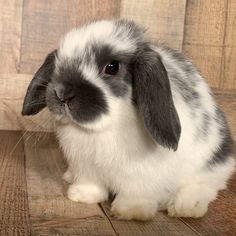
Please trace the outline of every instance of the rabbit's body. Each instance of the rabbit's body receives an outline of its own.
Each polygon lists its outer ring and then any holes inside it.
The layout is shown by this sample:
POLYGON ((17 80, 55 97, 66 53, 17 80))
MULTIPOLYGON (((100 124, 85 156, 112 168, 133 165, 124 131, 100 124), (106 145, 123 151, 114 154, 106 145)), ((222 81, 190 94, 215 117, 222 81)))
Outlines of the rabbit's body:
MULTIPOLYGON (((98 117, 91 122, 84 122, 85 119, 91 119, 92 110, 83 117, 73 114, 69 103, 63 109, 62 116, 58 111, 58 105, 53 104, 51 91, 53 82, 48 85, 47 105, 53 113, 59 114, 59 120, 57 128, 57 135, 68 162, 68 169, 64 176, 65 180, 72 183, 68 191, 68 196, 71 200, 89 203, 101 202, 107 200, 109 191, 117 195, 112 204, 112 210, 115 215, 124 219, 148 219, 154 216, 156 210, 168 210, 169 215, 174 216, 200 217, 206 213, 209 203, 216 198, 218 190, 225 188, 227 180, 234 170, 234 160, 232 156, 232 141, 224 115, 217 106, 206 83, 192 63, 179 53, 165 47, 149 45, 148 50, 140 43, 145 57, 135 59, 132 69, 142 68, 132 74, 126 67, 126 86, 122 83, 122 87, 117 83, 118 77, 113 81, 109 79, 110 92, 104 83, 96 79, 97 75, 95 69, 81 69, 83 76, 88 76, 91 80, 105 95, 107 103, 103 102, 102 95, 96 95, 98 117), (162 73, 157 85, 150 86, 146 85, 140 89, 136 84, 131 85, 129 71, 140 84, 142 84, 146 74, 150 82, 157 74, 162 73), (142 103, 139 96, 140 91, 145 94, 143 101, 151 94, 151 99, 142 103), (153 99, 154 109, 159 106, 153 116, 150 112, 149 107, 153 99), (162 64, 155 70, 155 66, 159 64, 159 59, 155 57, 156 53, 160 56, 162 64), (155 72, 153 78, 150 74, 149 67, 155 72), (142 70, 143 63, 148 63, 147 67, 142 70), (168 81, 160 81, 167 75, 168 81), (152 122, 158 127, 156 132, 152 122), (160 116, 161 122, 155 119, 160 116)), ((58 74, 65 55, 70 55, 73 51, 68 44, 76 45, 74 34, 79 34, 74 31, 63 42, 59 51, 55 66, 58 74)), ((134 42, 138 42, 137 35, 141 33, 137 30, 126 35, 136 37, 130 44, 124 43, 118 46, 120 51, 122 47, 130 49, 127 53, 134 55, 134 42)), ((85 45, 86 29, 81 43, 85 45)), ((129 23, 125 23, 127 28, 133 26, 129 23)), ((95 90, 87 84, 90 91, 95 90)), ((77 86, 85 88, 84 84, 77 86)), ((88 105, 90 100, 84 100, 88 105)), ((121 22, 119 28, 125 22, 121 22)), ((102 23, 96 23, 100 27, 102 23)), ((105 23, 109 25, 115 23, 105 23)), ((82 97, 79 101, 86 98, 82 97)))

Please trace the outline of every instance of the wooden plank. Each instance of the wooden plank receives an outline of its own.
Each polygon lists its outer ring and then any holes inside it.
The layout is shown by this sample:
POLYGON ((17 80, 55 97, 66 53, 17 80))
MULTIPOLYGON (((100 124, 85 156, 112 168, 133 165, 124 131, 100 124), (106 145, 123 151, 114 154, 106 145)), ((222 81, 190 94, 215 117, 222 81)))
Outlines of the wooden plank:
POLYGON ((109 19, 119 17, 119 0, 91 0, 93 1, 75 0, 65 1, 61 0, 57 1, 55 5, 55 0, 24 0, 24 6, 22 40, 22 52, 20 66, 20 72, 25 73, 34 73, 49 52, 58 47, 60 39, 67 31, 74 27, 79 26, 89 21, 96 19, 109 19))
POLYGON ((187 2, 184 39, 183 50, 187 56, 191 58, 192 60, 198 67, 211 86, 215 88, 219 88, 220 84, 221 74, 221 68, 223 47, 225 30, 226 11, 227 5, 227 0, 217 0, 213 1, 209 0, 189 0, 187 2))
POLYGON ((236 92, 231 90, 231 91, 214 90, 215 96, 216 94, 216 99, 218 102, 220 106, 225 113, 234 139, 236 142, 236 92))
POLYGON ((227 9, 227 20, 225 32, 225 38, 222 63, 221 84, 220 84, 222 89, 236 89, 236 36, 236 1, 232 0, 228 0, 227 9))
POLYGON ((13 73, 18 71, 18 66, 20 59, 21 36, 21 28, 22 10, 23 0, 13 0, 7 1, 1 0, 0 3, 0 49, 1 47, 0 54, 0 69, 1 73, 13 73))
POLYGON ((0 74, 0 98, 1 102, 0 109, 0 129, 11 130, 26 130, 43 131, 47 130, 48 131, 52 130, 53 124, 52 117, 46 109, 41 112, 35 116, 22 117, 21 113, 23 102, 24 97, 27 89, 27 87, 32 78, 32 75, 22 74, 0 74))
MULTIPOLYGON (((196 230, 202 235, 219 235, 224 236, 235 235, 236 229, 236 189, 236 185, 229 185, 230 189, 220 192, 217 200, 210 204, 209 210, 205 217, 201 219, 192 219, 190 218, 181 220, 191 227, 196 230)), ((236 173, 231 181, 232 182, 236 182, 236 173)))
POLYGON ((26 171, 27 181, 30 218, 31 228, 32 235, 51 235, 72 235, 114 235, 114 232, 109 222, 97 204, 91 204, 91 205, 76 203, 71 201, 65 196, 66 194, 67 184, 62 181, 62 176, 66 166, 61 153, 55 140, 50 133, 43 134, 35 133, 31 133, 25 136, 26 171))
POLYGON ((23 141, 18 142, 21 136, 21 132, 0 131, 0 235, 6 235, 25 236, 30 235, 29 230, 28 207, 27 194, 25 173, 23 141))
POLYGON ((110 204, 106 203, 101 204, 101 205, 104 211, 109 218, 112 224, 114 229, 118 235, 127 236, 140 236, 144 235, 153 236, 160 235, 171 236, 188 235, 190 236, 194 235, 198 235, 198 234, 180 220, 176 218, 172 218, 168 216, 167 215, 167 214, 162 212, 158 212, 155 217, 152 221, 143 222, 137 221, 130 221, 118 220, 111 216, 110 211, 110 204))
POLYGON ((182 49, 183 35, 184 26, 185 12, 186 0, 149 0, 148 2, 145 0, 122 0, 121 5, 121 17, 133 20, 148 29, 149 36, 151 37, 152 41, 158 41, 163 42, 172 47, 176 49, 181 50, 182 49))

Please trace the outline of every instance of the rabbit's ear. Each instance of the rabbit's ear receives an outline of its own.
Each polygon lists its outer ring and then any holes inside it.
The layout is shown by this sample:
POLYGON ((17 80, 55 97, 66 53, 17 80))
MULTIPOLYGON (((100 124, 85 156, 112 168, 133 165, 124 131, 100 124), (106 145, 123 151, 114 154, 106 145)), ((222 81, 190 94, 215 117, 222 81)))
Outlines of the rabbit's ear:
POLYGON ((34 76, 28 87, 27 92, 24 99, 23 107, 22 111, 22 115, 32 115, 36 114, 42 110, 46 105, 45 97, 46 91, 47 86, 51 79, 52 74, 55 68, 55 59, 57 51, 55 50, 49 54, 48 55, 45 60, 41 67, 38 70, 34 76))
POLYGON ((177 149, 180 136, 181 132, 181 127, 178 115, 174 105, 171 91, 169 79, 165 68, 162 62, 159 54, 150 48, 146 48, 141 50, 138 54, 133 64, 133 96, 134 100, 137 104, 138 109, 141 115, 144 122, 146 128, 149 132, 153 139, 163 146, 176 150, 177 149))

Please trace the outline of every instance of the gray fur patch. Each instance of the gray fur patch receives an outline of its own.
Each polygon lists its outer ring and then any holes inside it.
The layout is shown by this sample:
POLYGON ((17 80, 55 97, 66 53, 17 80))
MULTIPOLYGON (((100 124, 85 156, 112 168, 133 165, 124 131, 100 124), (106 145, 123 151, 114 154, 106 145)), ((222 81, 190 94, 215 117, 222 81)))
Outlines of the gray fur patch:
POLYGON ((131 86, 132 78, 131 74, 127 72, 125 76, 124 77, 114 76, 106 76, 102 77, 102 78, 109 87, 112 92, 115 96, 120 97, 125 96, 128 90, 128 86, 131 86))
POLYGON ((121 53, 117 53, 113 52, 113 49, 108 45, 93 45, 92 48, 93 53, 94 51, 95 58, 95 62, 97 66, 100 73, 101 77, 106 84, 107 84, 114 95, 118 97, 124 96, 128 90, 128 86, 130 86, 132 82, 132 78, 130 73, 127 71, 125 74, 117 75, 102 75, 101 71, 102 72, 105 66, 109 63, 113 61, 118 61, 121 65, 126 67, 128 71, 128 64, 132 57, 132 55, 128 54, 124 53, 126 52, 121 53))
MULTIPOLYGON (((176 62, 181 69, 187 74, 190 75, 194 73, 199 73, 197 69, 193 64, 184 54, 179 52, 176 50, 172 48, 170 48, 164 45, 162 45, 162 49, 163 49, 169 53, 174 59, 175 57, 176 62)), ((192 80, 188 82, 193 82, 193 80, 192 80)))
POLYGON ((204 136, 208 136, 210 124, 211 124, 211 118, 208 113, 203 113, 202 118, 202 130, 201 130, 204 136))
POLYGON ((218 148, 215 150, 212 156, 208 163, 208 166, 211 167, 217 164, 225 163, 231 157, 233 153, 233 147, 234 143, 232 138, 231 136, 230 129, 229 129, 227 121, 223 112, 218 108, 216 108, 216 117, 215 119, 219 126, 220 126, 220 130, 219 130, 222 141, 218 148))
POLYGON ((76 121, 81 123, 86 122, 90 122, 95 120, 103 114, 109 113, 109 110, 105 95, 101 89, 84 78, 82 74, 74 65, 74 63, 70 64, 65 65, 64 63, 62 67, 57 68, 57 74, 54 74, 51 84, 49 84, 47 91, 47 105, 50 111, 57 114, 63 113, 66 103, 69 108, 72 116, 76 121))
POLYGON ((200 112, 195 111, 196 114, 193 114, 193 117, 199 119, 200 121, 200 125, 201 126, 197 127, 196 135, 195 133, 196 137, 196 140, 202 139, 206 140, 205 139, 208 137, 209 131, 211 124, 212 119, 211 117, 206 111, 202 113, 199 111, 200 112))
POLYGON ((197 81, 198 83, 198 78, 196 77, 197 71, 197 70, 193 64, 181 53, 173 49, 163 46, 162 49, 163 50, 170 55, 172 59, 176 64, 178 69, 169 66, 167 69, 169 78, 170 78, 171 84, 173 86, 174 90, 177 90, 177 93, 181 95, 184 101, 188 104, 194 109, 195 108, 199 108, 201 104, 200 97, 200 95, 196 89, 197 81))
POLYGON ((191 106, 196 108, 200 106, 200 96, 198 92, 195 89, 193 85, 182 78, 179 77, 182 75, 178 75, 176 72, 176 75, 172 75, 171 78, 176 89, 177 89, 179 94, 183 97, 183 99, 186 103, 191 105, 191 106))

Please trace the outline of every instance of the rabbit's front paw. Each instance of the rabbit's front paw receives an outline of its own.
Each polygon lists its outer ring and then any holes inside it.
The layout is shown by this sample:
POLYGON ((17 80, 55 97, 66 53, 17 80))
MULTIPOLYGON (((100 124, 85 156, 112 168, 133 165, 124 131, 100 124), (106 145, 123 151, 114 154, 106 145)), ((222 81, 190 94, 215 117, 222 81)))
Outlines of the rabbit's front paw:
POLYGON ((108 192, 103 188, 95 184, 90 183, 84 184, 75 183, 71 185, 70 186, 67 193, 69 199, 76 202, 88 203, 89 204, 102 202, 107 200, 108 196, 108 192))
POLYGON ((209 188, 205 186, 199 185, 194 185, 186 187, 185 187, 181 189, 180 190, 169 204, 168 211, 168 215, 174 217, 189 217, 198 218, 204 216, 208 209, 208 205, 210 201, 214 200, 216 196, 216 192, 209 188))

